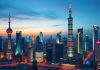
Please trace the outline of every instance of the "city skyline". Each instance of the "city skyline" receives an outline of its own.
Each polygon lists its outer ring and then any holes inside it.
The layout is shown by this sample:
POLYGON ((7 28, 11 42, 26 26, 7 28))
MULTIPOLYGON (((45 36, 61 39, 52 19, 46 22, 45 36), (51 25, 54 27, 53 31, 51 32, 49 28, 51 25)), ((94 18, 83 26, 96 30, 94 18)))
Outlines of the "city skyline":
POLYGON ((99 17, 100 17, 99 10, 100 12, 99 4, 99 0, 92 1, 94 0, 80 0, 73 0, 23 0, 1 0, 0 5, 0 55, 0 69, 19 70, 88 70, 99 70, 100 68, 100 55, 99 57, 100 51, 99 53, 100 47, 100 32, 99 17))
MULTIPOLYGON (((8 27, 8 20, 9 12, 11 15, 11 27, 13 30, 13 34, 15 37, 16 31, 22 31, 24 35, 39 34, 39 32, 43 32, 45 36, 45 34, 49 35, 53 35, 59 32, 62 32, 64 34, 68 33, 67 30, 68 28, 67 24, 68 24, 67 20, 68 16, 68 0, 42 0, 44 1, 36 0, 20 0, 22 1, 14 0, 2 0, 0 3, 1 7, 0 12, 0 35, 2 36, 6 36, 6 30, 8 27)), ((73 10, 72 15, 74 19, 73 22, 74 28, 73 26, 74 32, 80 27, 83 26, 84 31, 87 30, 91 30, 93 25, 99 25, 99 10, 100 12, 99 4, 99 0, 94 0, 96 1, 90 0, 86 1, 88 0, 81 1, 77 0, 78 1, 72 1, 72 8, 73 10), (81 3, 83 4, 80 4, 81 3), (94 13, 96 14, 93 14, 94 13)))

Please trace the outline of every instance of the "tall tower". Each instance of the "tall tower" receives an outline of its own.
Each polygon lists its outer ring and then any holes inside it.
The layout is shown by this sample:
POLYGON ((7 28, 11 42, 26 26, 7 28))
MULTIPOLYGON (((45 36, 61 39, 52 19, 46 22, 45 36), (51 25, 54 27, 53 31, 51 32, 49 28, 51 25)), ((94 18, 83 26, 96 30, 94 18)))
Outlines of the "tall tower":
POLYGON ((22 46, 22 31, 16 31, 16 50, 15 55, 18 55, 22 56, 22 51, 23 53, 22 46))
POLYGON ((8 35, 8 39, 7 42, 8 44, 6 56, 7 59, 11 60, 12 58, 11 45, 11 35, 13 31, 10 26, 10 22, 11 24, 10 19, 10 13, 9 16, 9 23, 8 21, 9 25, 9 26, 7 30, 6 31, 8 35))
POLYGON ((73 39, 73 18, 71 14, 72 14, 71 2, 70 1, 69 7, 69 11, 68 24, 68 43, 67 56, 71 58, 74 56, 74 52, 73 48, 74 44, 73 39))

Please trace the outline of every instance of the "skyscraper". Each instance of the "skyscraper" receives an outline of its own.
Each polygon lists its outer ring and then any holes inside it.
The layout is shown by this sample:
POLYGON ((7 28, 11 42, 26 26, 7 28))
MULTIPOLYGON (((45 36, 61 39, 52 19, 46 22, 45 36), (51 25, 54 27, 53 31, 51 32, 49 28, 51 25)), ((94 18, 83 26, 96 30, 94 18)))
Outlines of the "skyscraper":
POLYGON ((36 59, 38 63, 43 62, 43 51, 44 47, 43 49, 43 44, 44 43, 40 42, 40 37, 38 35, 36 38, 36 47, 35 51, 36 55, 36 59))
POLYGON ((41 31, 39 35, 40 39, 40 42, 43 43, 43 33, 41 31))
POLYGON ((3 40, 1 36, 0 37, 0 59, 3 59, 4 57, 3 46, 3 40))
POLYGON ((31 36, 26 36, 25 41, 26 39, 26 46, 28 51, 27 55, 28 53, 28 62, 32 62, 33 60, 33 49, 32 44, 32 40, 31 36))
POLYGON ((84 46, 83 50, 85 54, 87 54, 89 50, 90 45, 89 44, 89 36, 87 35, 85 35, 84 42, 84 46))
POLYGON ((1 53, 3 49, 2 42, 3 41, 1 35, 0 38, 0 51, 1 53))
POLYGON ((99 39, 96 43, 95 52, 95 61, 100 61, 100 41, 99 39))
POLYGON ((96 41, 95 54, 95 62, 97 66, 97 70, 100 70, 100 40, 96 41))
POLYGON ((42 31, 41 33, 40 31, 39 38, 40 38, 39 41, 39 43, 40 41, 43 46, 43 53, 45 57, 46 54, 46 48, 44 44, 43 35, 42 31))
POLYGON ((16 48, 15 55, 18 60, 21 60, 23 51, 22 48, 22 32, 20 31, 16 31, 16 48))
POLYGON ((49 41, 47 41, 46 44, 46 59, 48 63, 51 63, 53 58, 53 43, 52 43, 49 41))
POLYGON ((77 31, 77 51, 79 54, 83 54, 83 26, 81 29, 80 27, 77 31))
POLYGON ((94 47, 96 47, 96 41, 98 41, 98 39, 99 35, 98 37, 99 31, 99 26, 95 25, 93 25, 93 50, 94 52, 94 47))
POLYGON ((70 59, 71 56, 71 59, 74 55, 74 53, 73 46, 74 48, 73 35, 73 18, 71 14, 72 14, 72 12, 71 3, 69 7, 69 11, 68 24, 68 44, 67 55, 70 59))
POLYGON ((65 36, 63 39, 64 51, 64 58, 66 58, 67 50, 66 52, 67 48, 67 38, 65 36))
POLYGON ((10 22, 11 24, 10 19, 10 13, 9 15, 9 23, 8 21, 9 25, 9 26, 7 30, 6 31, 8 35, 7 44, 8 42, 7 46, 7 50, 6 57, 8 60, 12 60, 12 53, 11 49, 12 51, 11 44, 11 35, 13 31, 10 26, 10 22))
POLYGON ((57 32, 56 39, 56 43, 59 44, 61 43, 61 32, 59 32, 58 34, 57 32))
POLYGON ((62 44, 57 44, 56 42, 55 49, 55 55, 56 61, 58 64, 61 60, 62 59, 63 59, 64 45, 62 44))

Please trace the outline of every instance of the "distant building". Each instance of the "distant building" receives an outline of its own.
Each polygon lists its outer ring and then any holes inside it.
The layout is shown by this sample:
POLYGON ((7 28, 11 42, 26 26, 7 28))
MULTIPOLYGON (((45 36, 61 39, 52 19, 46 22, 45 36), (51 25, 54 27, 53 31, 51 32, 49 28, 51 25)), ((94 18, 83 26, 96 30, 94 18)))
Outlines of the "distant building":
POLYGON ((53 43, 52 43, 49 41, 47 41, 46 46, 46 59, 48 63, 51 63, 53 58, 53 43))
POLYGON ((100 40, 96 41, 96 47, 94 48, 95 50, 95 61, 97 69, 98 70, 100 70, 100 40))
POLYGON ((64 51, 64 55, 62 55, 66 58, 67 51, 66 51, 68 46, 67 45, 67 38, 65 36, 63 39, 64 51))
POLYGON ((0 52, 4 51, 3 50, 3 41, 1 35, 0 37, 0 52))
POLYGON ((3 45, 3 40, 1 36, 0 37, 0 59, 3 59, 4 57, 3 45))
POLYGON ((98 41, 100 40, 96 41, 95 54, 95 61, 98 62, 99 61, 100 63, 100 41, 98 41))
POLYGON ((62 44, 56 44, 55 47, 55 58, 57 63, 58 63, 62 60, 60 59, 63 59, 63 54, 64 50, 63 52, 64 48, 64 45, 62 44))
POLYGON ((61 32, 59 32, 58 34, 57 32, 56 39, 56 43, 59 44, 61 43, 61 32))
POLYGON ((90 47, 89 40, 89 36, 87 34, 84 39, 84 46, 83 50, 85 54, 88 53, 90 47))
POLYGON ((99 33, 99 26, 95 25, 93 25, 93 50, 94 52, 94 47, 96 47, 96 41, 98 41, 99 33))
POLYGON ((40 39, 40 42, 43 43, 43 33, 41 31, 39 35, 40 39))
POLYGON ((28 56, 28 62, 32 62, 33 60, 33 49, 32 44, 32 40, 31 36, 26 36, 25 40, 26 42, 26 46, 28 51, 27 55, 28 54, 27 58, 28 56))
POLYGON ((44 57, 43 52, 44 52, 43 49, 43 44, 44 43, 40 42, 40 37, 38 35, 36 38, 36 47, 35 51, 36 57, 37 62, 39 63, 43 62, 44 58, 43 60, 44 57))
POLYGON ((83 28, 79 28, 77 31, 77 50, 78 54, 83 54, 83 28))
POLYGON ((25 39, 25 37, 22 37, 22 43, 23 55, 26 55, 27 51, 25 39))
POLYGON ((46 47, 44 43, 43 34, 43 32, 40 32, 39 37, 39 42, 41 42, 43 46, 43 54, 45 57, 46 53, 46 47))
POLYGON ((15 57, 19 60, 23 59, 22 58, 22 52, 23 54, 22 45, 22 32, 20 31, 16 31, 16 46, 15 57))

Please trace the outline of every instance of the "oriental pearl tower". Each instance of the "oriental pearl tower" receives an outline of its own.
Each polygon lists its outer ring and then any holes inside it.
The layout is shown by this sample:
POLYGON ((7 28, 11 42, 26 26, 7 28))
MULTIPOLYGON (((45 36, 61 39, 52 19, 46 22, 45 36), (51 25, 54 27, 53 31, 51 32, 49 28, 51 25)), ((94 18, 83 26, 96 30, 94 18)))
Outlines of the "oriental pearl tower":
POLYGON ((12 55, 11 46, 11 35, 13 31, 10 26, 10 22, 11 24, 10 19, 10 13, 9 16, 9 23, 8 21, 9 25, 9 26, 7 30, 6 31, 8 35, 7 44, 8 42, 7 46, 7 50, 6 57, 9 61, 10 60, 12 59, 12 55))

